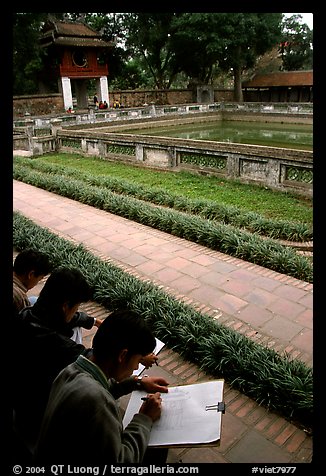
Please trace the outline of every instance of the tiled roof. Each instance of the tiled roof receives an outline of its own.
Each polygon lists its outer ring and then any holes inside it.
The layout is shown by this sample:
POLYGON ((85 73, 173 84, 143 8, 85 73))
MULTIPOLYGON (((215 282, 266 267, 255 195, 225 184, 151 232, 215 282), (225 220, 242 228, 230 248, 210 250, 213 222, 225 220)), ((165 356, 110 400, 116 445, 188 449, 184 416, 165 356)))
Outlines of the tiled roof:
POLYGON ((61 45, 76 46, 107 47, 113 44, 102 39, 100 33, 83 23, 75 22, 54 21, 50 20, 44 26, 40 39, 43 46, 47 46, 51 44, 61 45))
POLYGON ((258 87, 293 86, 313 86, 313 70, 309 71, 300 71, 278 72, 266 74, 259 74, 255 75, 253 79, 242 83, 242 87, 246 88, 249 87, 258 87))
POLYGON ((101 36, 100 33, 94 30, 90 27, 83 23, 75 22, 53 21, 48 21, 44 26, 43 33, 46 33, 52 30, 55 34, 55 36, 74 36, 93 37, 97 37, 101 36))

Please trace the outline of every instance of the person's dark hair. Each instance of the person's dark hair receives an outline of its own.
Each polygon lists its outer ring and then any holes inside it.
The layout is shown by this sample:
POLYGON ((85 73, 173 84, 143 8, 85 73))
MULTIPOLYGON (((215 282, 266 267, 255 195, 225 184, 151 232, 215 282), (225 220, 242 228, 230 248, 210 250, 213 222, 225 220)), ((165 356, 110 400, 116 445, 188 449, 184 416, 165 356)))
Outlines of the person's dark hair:
POLYGON ((156 341, 150 329, 142 317, 133 311, 126 309, 120 309, 114 311, 104 320, 94 336, 92 345, 94 357, 99 361, 104 361, 110 358, 116 357, 122 349, 128 349, 129 355, 140 354, 144 356, 154 351, 156 341))
POLYGON ((46 254, 36 250, 30 249, 25 249, 17 254, 13 266, 13 270, 16 274, 20 275, 24 275, 30 272, 34 270, 35 276, 46 275, 51 271, 51 265, 48 257, 46 254))
POLYGON ((76 268, 61 267, 53 270, 42 289, 35 304, 44 306, 48 308, 49 305, 54 307, 59 306, 66 302, 72 307, 76 304, 89 301, 92 297, 92 290, 86 279, 80 270, 76 268))

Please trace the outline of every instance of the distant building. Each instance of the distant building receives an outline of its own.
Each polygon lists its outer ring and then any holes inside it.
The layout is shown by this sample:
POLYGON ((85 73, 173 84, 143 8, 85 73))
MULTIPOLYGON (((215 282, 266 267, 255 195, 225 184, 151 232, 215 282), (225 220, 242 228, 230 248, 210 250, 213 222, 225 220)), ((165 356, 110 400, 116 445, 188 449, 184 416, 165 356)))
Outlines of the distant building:
POLYGON ((59 21, 50 17, 43 27, 40 39, 41 46, 47 49, 47 58, 46 65, 49 72, 49 77, 60 79, 59 86, 63 94, 64 106, 66 110, 73 106, 72 99, 72 80, 77 100, 77 107, 84 108, 88 107, 87 80, 95 78, 96 82, 95 90, 92 95, 96 92, 99 100, 105 101, 109 104, 109 98, 107 78, 108 74, 108 66, 105 59, 107 51, 112 47, 112 43, 103 40, 100 33, 94 30, 82 22, 59 21))
POLYGON ((279 72, 264 74, 257 74, 251 80, 242 82, 242 85, 244 101, 249 102, 313 102, 313 70, 309 71, 297 71, 279 72))

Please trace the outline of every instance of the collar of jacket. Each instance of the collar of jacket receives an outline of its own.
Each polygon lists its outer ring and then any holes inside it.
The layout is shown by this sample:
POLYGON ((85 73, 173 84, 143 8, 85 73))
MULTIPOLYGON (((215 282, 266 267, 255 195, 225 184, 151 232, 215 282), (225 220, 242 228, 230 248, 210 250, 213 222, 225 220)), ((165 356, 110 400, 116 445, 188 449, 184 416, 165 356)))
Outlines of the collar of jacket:
POLYGON ((110 387, 108 380, 105 375, 103 371, 94 363, 84 356, 83 355, 79 355, 76 361, 76 365, 78 365, 82 370, 87 372, 93 376, 101 385, 109 391, 109 387, 110 387))

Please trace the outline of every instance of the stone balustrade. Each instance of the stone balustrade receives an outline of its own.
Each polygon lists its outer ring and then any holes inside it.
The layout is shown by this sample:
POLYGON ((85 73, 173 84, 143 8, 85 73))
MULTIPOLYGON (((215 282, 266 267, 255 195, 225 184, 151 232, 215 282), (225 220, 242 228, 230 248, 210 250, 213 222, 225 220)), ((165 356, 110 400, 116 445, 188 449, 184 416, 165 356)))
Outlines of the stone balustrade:
MULTIPOLYGON (((215 175, 248 183, 255 183, 275 189, 293 191, 311 197, 313 192, 313 152, 309 151, 252 145, 207 141, 196 141, 187 139, 156 137, 125 133, 126 129, 134 126, 141 127, 142 122, 148 125, 152 120, 157 125, 161 122, 193 121, 190 107, 196 107, 196 120, 212 120, 212 116, 219 115, 220 119, 225 115, 234 114, 234 120, 247 120, 251 113, 251 120, 260 120, 264 113, 264 105, 255 104, 259 109, 259 114, 252 114, 252 110, 237 110, 216 105, 217 110, 208 109, 210 105, 183 106, 164 108, 169 110, 161 114, 162 108, 155 107, 155 116, 152 105, 149 109, 141 108, 127 111, 127 116, 123 116, 120 110, 98 113, 104 116, 99 120, 98 115, 93 113, 91 119, 87 116, 80 117, 77 125, 77 116, 70 126, 59 117, 47 119, 41 118, 28 121, 28 126, 16 125, 14 129, 14 153, 19 154, 18 150, 29 150, 31 156, 36 156, 51 152, 77 152, 83 155, 94 156, 148 167, 174 171, 186 170, 205 175, 215 175), (112 118, 114 114, 114 123, 109 128, 106 119, 112 118), (166 114, 170 115, 170 119, 162 116, 166 114), (124 119, 129 118, 128 126, 124 119)), ((312 122, 312 113, 292 111, 287 104, 287 109, 280 114, 286 114, 286 122, 312 122)), ((280 121, 279 113, 268 108, 269 121, 280 121)))

